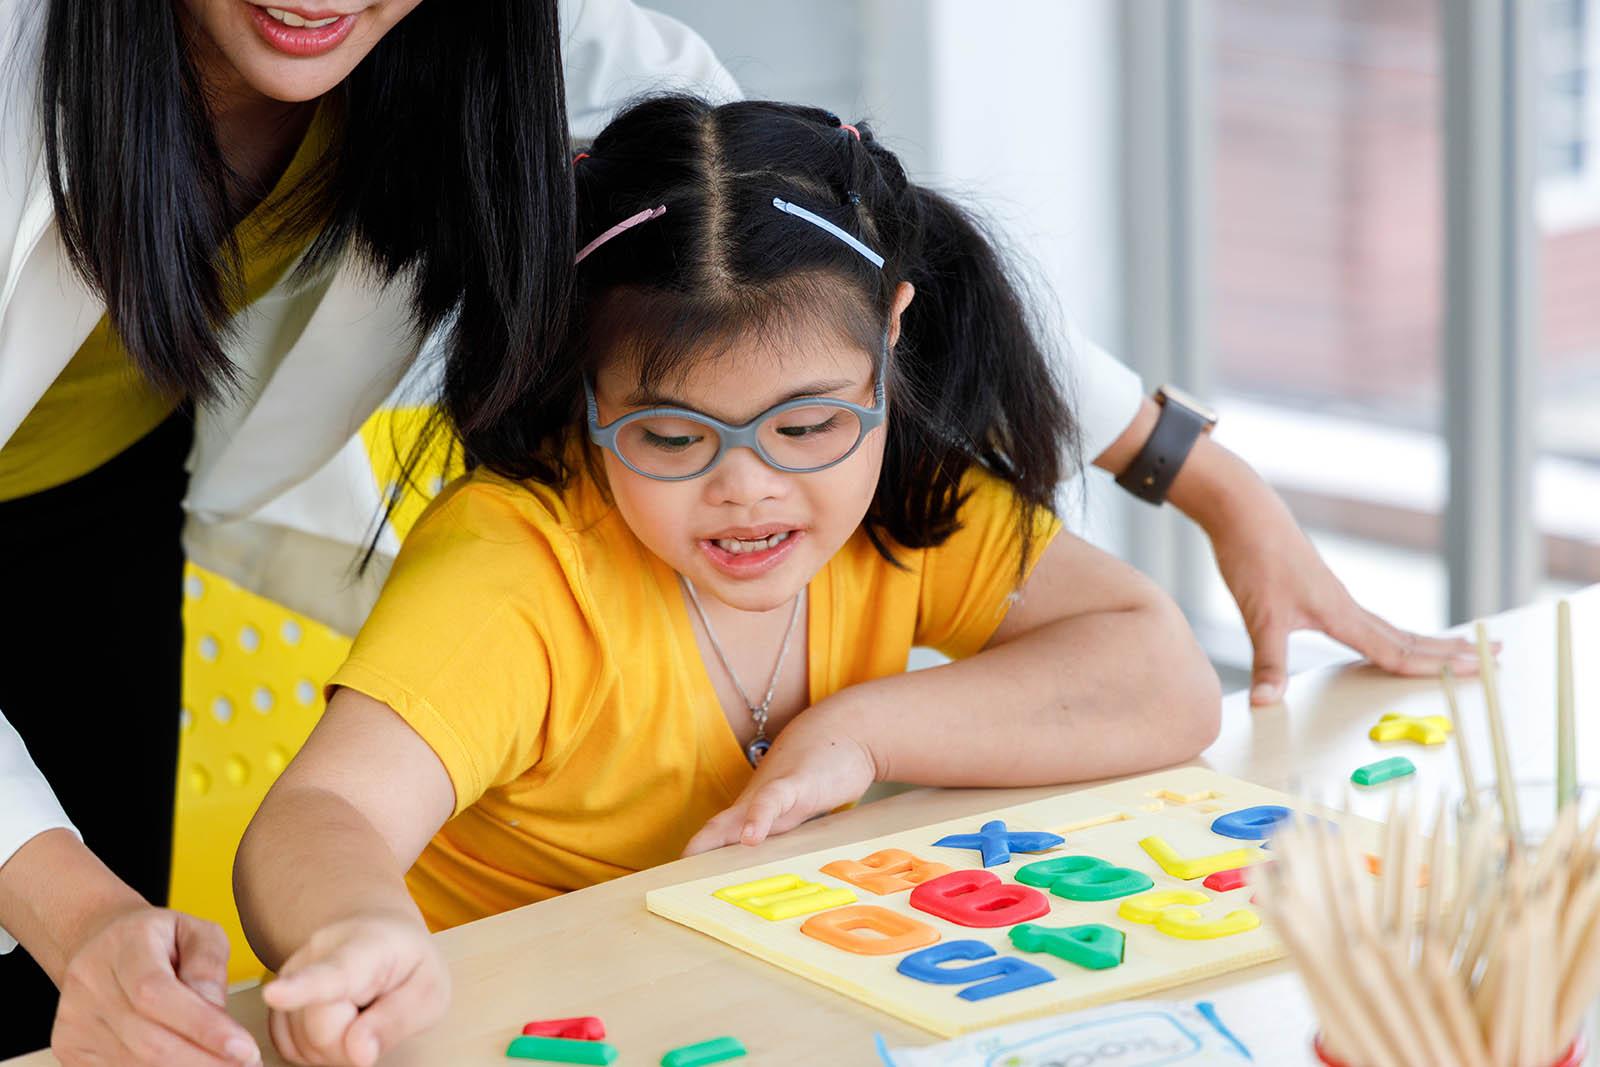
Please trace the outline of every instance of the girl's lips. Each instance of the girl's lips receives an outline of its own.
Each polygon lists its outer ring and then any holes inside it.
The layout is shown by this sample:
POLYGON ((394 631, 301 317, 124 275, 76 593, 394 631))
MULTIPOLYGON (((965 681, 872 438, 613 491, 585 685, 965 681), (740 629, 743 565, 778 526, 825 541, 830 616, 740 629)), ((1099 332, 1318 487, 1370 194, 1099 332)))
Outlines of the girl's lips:
POLYGON ((779 544, 759 551, 734 553, 729 552, 710 540, 700 540, 698 544, 703 554, 720 572, 731 577, 742 579, 754 578, 765 574, 779 565, 805 535, 802 530, 795 530, 779 544))
POLYGON ((292 27, 273 18, 264 8, 247 1, 253 23, 262 39, 274 49, 288 55, 305 58, 323 55, 338 47, 350 34, 359 15, 355 14, 340 16, 336 21, 321 27, 292 27))

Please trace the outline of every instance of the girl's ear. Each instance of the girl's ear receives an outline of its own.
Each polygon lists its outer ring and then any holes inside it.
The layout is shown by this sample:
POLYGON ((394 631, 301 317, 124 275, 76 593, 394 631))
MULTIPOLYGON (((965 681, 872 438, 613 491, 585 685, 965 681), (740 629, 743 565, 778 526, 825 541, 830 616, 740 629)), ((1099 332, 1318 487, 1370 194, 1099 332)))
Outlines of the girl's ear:
POLYGON ((907 281, 902 281, 897 285, 890 311, 888 342, 891 350, 897 342, 901 331, 901 316, 913 300, 915 293, 914 285, 907 281))

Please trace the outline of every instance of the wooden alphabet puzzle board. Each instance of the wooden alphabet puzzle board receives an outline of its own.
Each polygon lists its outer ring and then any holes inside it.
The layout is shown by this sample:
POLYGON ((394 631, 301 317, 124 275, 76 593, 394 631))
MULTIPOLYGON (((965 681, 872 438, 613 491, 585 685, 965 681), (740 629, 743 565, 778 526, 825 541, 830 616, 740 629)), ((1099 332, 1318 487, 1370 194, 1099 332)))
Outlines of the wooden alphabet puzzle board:
MULTIPOLYGON (((1264 806, 1299 807, 1290 796, 1193 766, 1118 782, 651 891, 645 899, 649 910, 946 1038, 1014 1021, 1140 996, 1280 957, 1284 950, 1250 905, 1250 888, 1206 889, 1206 859, 1246 850, 1249 861, 1271 860, 1261 842, 1215 833, 1211 825, 1219 816, 1264 806), (1093 970, 1044 951, 1025 951, 1011 940, 1018 921, 984 929, 950 921, 911 904, 922 884, 921 903, 989 899, 963 917, 1003 921, 1046 902, 1049 912, 1027 920, 1034 929, 1019 936, 1037 945, 1037 930, 1102 925, 1123 935, 1122 962, 1093 970), (948 835, 974 834, 997 819, 1011 832, 1045 832, 1063 836, 1065 842, 1044 852, 1012 852, 1009 861, 986 868, 1004 887, 963 894, 957 882, 983 878, 983 858, 977 849, 933 845, 948 835), (862 868, 858 861, 890 848, 951 869, 950 875, 914 866, 899 877, 862 868), (801 931, 809 920, 822 935, 860 913, 843 910, 863 905, 882 909, 846 949, 801 931), (960 994, 988 976, 971 969, 969 978, 954 978, 949 972, 981 967, 991 972, 1015 968, 1020 974, 999 981, 1022 986, 970 1001, 960 994), (1167 866, 1199 860, 1186 879, 1169 874, 1139 842, 1155 836, 1170 846, 1167 866), (1106 900, 1067 899, 1051 881, 1052 870, 1067 870, 1074 895, 1131 890, 1106 900), (924 952, 948 956, 913 968, 948 985, 908 976, 898 967, 924 952), (858 952, 874 942, 907 946, 882 955, 858 952), (1066 857, 1095 857, 1104 864, 1078 858, 1026 873, 1025 867, 1066 857), (915 945, 919 925, 938 933, 934 945, 915 945), (1156 895, 1186 889, 1190 906, 1156 895), (763 909, 776 918, 763 918, 729 897, 763 909), (892 891, 876 893, 862 882, 892 891)), ((1370 821, 1338 814, 1335 819, 1361 852, 1378 853, 1381 828, 1370 821)), ((1103 930, 1079 935, 1088 943, 1115 946, 1115 936, 1103 930)))

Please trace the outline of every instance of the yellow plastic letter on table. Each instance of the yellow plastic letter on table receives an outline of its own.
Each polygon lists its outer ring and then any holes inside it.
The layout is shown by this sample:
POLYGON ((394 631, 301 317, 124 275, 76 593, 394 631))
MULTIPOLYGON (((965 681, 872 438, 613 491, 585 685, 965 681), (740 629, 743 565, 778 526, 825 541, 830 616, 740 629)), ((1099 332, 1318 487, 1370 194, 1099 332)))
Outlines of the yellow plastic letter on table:
POLYGON ((1184 880, 1196 880, 1217 872, 1256 864, 1269 858, 1258 848, 1252 847, 1235 849, 1207 856, 1187 858, 1181 856, 1161 836, 1153 835, 1139 840, 1140 847, 1170 876, 1184 880))
POLYGON ((806 881, 796 875, 777 875, 716 890, 712 895, 770 921, 780 921, 855 902, 857 898, 853 891, 806 881))
POLYGON ((1453 731, 1453 724, 1448 717, 1440 715, 1413 717, 1391 712, 1383 715, 1378 723, 1369 730, 1369 738, 1376 742, 1409 741, 1422 745, 1435 745, 1444 743, 1448 734, 1453 731))

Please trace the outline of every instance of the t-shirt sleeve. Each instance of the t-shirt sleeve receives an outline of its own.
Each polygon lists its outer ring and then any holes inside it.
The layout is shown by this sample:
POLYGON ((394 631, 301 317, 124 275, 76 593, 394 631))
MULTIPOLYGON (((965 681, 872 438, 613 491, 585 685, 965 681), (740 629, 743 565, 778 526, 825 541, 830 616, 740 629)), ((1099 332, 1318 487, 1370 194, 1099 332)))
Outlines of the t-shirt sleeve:
POLYGON ((1074 414, 1077 420, 1084 464, 1091 463, 1124 433, 1137 416, 1144 394, 1143 385, 1138 375, 1078 330, 1068 326, 1068 373, 1074 414))
POLYGON ((455 811, 458 815, 490 788, 508 783, 539 762, 547 740, 554 669, 550 654, 563 630, 583 629, 585 622, 572 593, 561 554, 566 547, 522 514, 509 498, 510 489, 488 488, 469 481, 436 503, 407 537, 374 609, 356 639, 348 659, 330 679, 328 688, 349 687, 387 704, 430 746, 447 770, 455 792, 455 811))
MULTIPOLYGON (((963 483, 968 495, 959 512, 960 529, 939 545, 923 551, 917 630, 914 636, 915 645, 933 648, 955 660, 973 655, 984 647, 1004 619, 1019 584, 1018 563, 1022 549, 1019 534, 1017 499, 1008 484, 982 470, 974 470, 963 483)), ((1062 525, 1054 515, 1043 510, 1035 515, 1025 577, 1062 525)))

